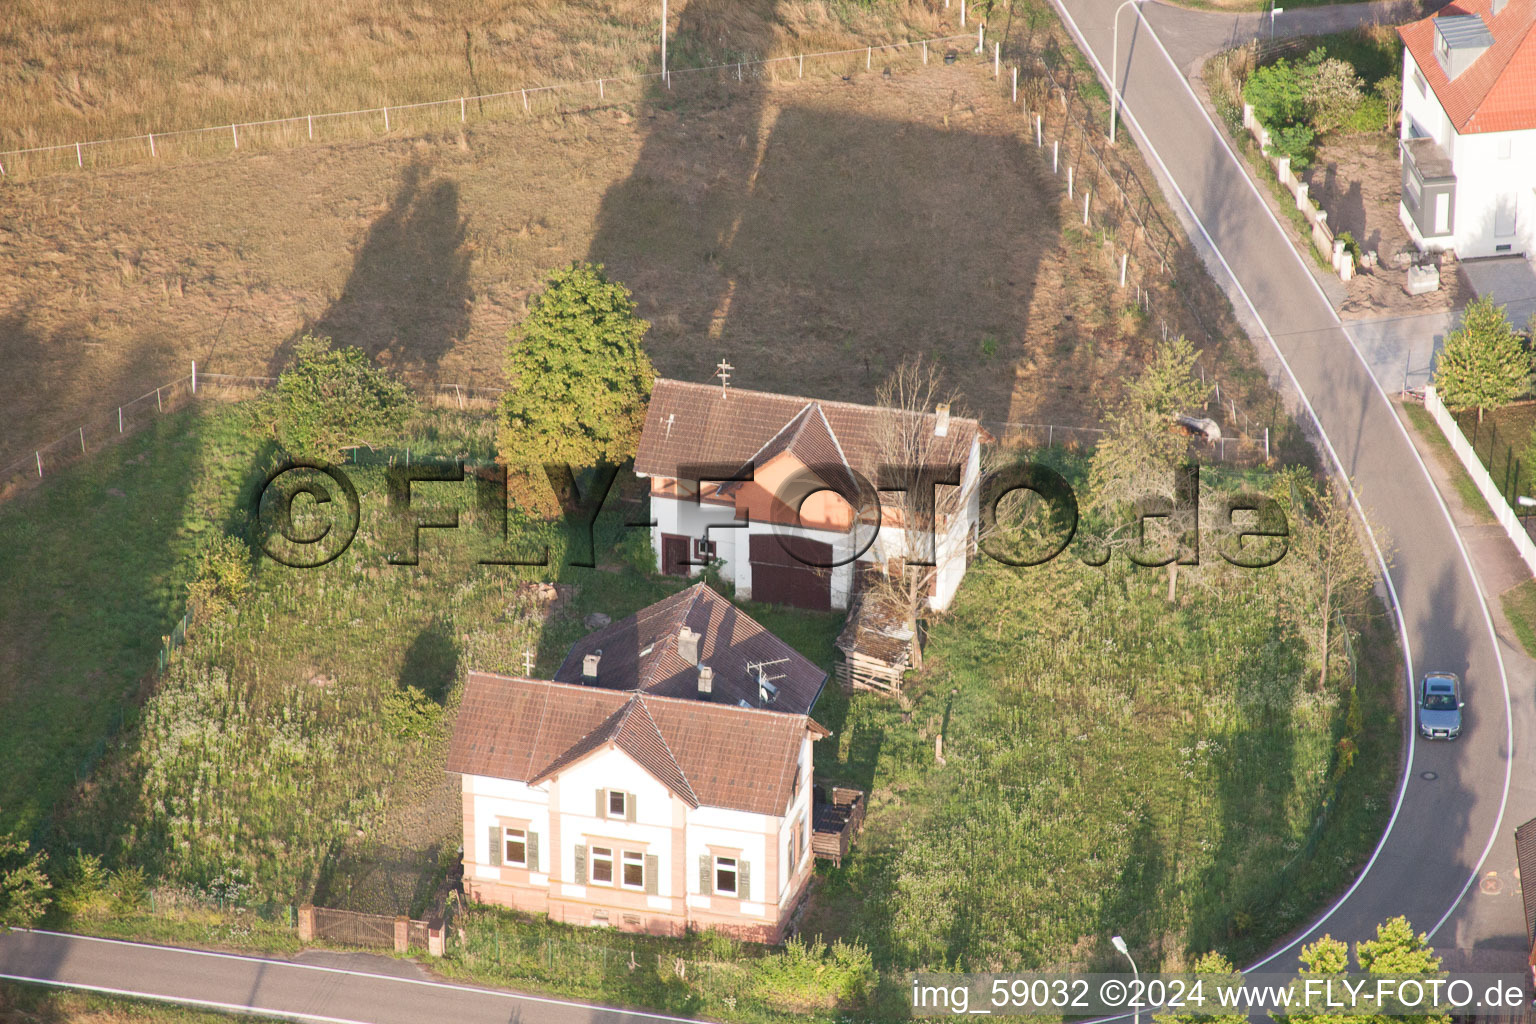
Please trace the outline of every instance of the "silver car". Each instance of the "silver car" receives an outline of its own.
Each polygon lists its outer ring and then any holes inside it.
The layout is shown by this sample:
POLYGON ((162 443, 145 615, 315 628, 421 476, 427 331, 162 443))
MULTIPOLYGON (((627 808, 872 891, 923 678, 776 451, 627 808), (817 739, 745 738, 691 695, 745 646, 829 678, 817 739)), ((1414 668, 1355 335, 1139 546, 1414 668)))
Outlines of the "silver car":
POLYGON ((1421 736, 1431 739, 1456 739, 1462 730, 1462 709, 1464 705, 1461 682, 1455 674, 1438 672, 1426 674, 1421 684, 1418 705, 1419 732, 1421 736))

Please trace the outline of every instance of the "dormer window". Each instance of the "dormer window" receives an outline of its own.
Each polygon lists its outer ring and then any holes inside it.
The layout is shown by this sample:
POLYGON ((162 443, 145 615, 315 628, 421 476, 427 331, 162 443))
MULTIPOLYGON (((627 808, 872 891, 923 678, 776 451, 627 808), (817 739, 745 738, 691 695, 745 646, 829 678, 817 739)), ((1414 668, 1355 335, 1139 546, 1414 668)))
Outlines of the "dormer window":
POLYGON ((1436 56, 1448 78, 1455 79, 1475 62, 1493 44, 1493 37, 1481 15, 1443 15, 1434 19, 1436 36, 1435 43, 1436 56))

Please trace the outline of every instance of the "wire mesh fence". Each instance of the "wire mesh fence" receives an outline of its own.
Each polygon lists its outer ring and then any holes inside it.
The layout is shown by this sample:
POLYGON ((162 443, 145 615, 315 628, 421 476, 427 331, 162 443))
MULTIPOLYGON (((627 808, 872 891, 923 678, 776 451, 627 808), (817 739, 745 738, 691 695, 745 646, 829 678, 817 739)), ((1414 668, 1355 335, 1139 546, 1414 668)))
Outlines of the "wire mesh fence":
POLYGON ((709 90, 752 81, 870 71, 878 58, 882 68, 896 62, 927 63, 933 49, 952 42, 977 40, 976 33, 841 49, 525 87, 480 95, 467 95, 354 110, 322 112, 114 138, 69 142, 0 152, 0 178, 99 169, 148 162, 164 162, 223 153, 263 151, 367 137, 416 135, 455 128, 474 122, 566 114, 599 107, 632 105, 652 96, 709 90))

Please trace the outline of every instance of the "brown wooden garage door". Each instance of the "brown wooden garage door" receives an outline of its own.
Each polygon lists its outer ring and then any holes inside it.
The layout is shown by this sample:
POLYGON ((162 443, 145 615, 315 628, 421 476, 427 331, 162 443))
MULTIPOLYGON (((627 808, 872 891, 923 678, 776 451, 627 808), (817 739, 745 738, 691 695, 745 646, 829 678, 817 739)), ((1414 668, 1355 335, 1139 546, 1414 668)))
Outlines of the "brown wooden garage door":
POLYGON ((829 564, 833 561, 832 545, 797 537, 786 540, 795 554, 785 550, 785 543, 775 536, 759 535, 750 539, 750 558, 752 581, 752 598, 756 601, 789 605, 814 610, 830 610, 831 569, 813 567, 805 562, 829 564))

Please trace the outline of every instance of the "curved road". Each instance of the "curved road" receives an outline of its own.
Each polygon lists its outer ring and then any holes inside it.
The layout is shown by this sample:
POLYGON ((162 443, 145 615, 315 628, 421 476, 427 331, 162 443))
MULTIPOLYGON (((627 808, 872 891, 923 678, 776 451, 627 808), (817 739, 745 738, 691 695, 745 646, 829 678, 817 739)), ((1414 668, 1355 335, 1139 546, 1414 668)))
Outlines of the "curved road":
MULTIPOLYGON (((1505 660, 1467 549, 1408 434, 1311 273, 1183 76, 1203 54, 1259 27, 1256 16, 1201 14, 1152 2, 1124 5, 1118 0, 1056 0, 1064 20, 1107 84, 1115 13, 1120 13, 1119 66, 1123 124, 1134 133, 1213 276, 1223 285, 1267 360, 1304 396, 1307 413, 1321 429, 1328 459, 1353 482, 1359 500, 1391 543, 1388 587, 1395 601, 1406 656, 1405 679, 1431 669, 1455 670, 1468 682, 1468 721, 1460 742, 1432 744, 1412 739, 1390 827, 1360 878, 1315 924, 1251 967, 1285 971, 1294 965, 1295 945, 1327 932, 1351 940, 1370 937, 1379 921, 1404 913, 1417 929, 1430 931, 1449 968, 1525 971, 1526 942, 1509 832, 1536 809, 1530 750, 1523 741, 1534 729, 1531 679, 1507 678, 1505 660)), ((1309 19, 1325 31, 1343 27, 1365 11, 1359 7, 1282 13, 1280 24, 1296 32, 1309 19)))

